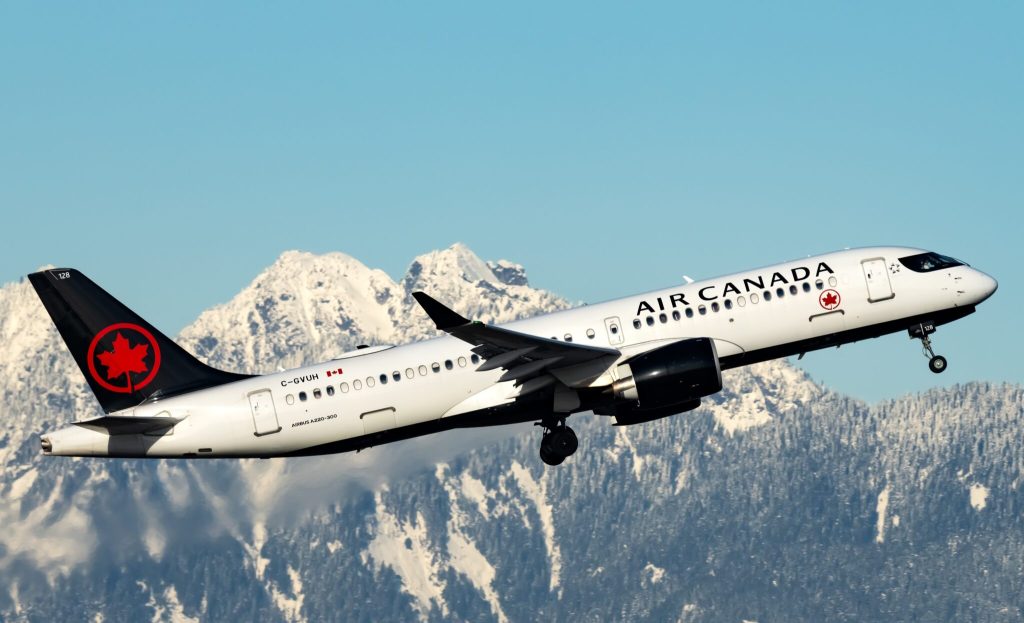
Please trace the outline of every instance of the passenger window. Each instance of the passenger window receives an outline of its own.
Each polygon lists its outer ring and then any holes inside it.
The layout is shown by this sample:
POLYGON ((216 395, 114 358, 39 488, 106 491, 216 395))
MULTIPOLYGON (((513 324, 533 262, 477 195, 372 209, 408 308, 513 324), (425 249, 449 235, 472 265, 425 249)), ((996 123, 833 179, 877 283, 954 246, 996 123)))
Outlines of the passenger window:
POLYGON ((388 378, 386 374, 383 373, 379 375, 379 380, 382 385, 384 385, 388 383, 388 378))
POLYGON ((304 401, 303 402, 307 400, 307 394, 303 391, 304 392, 299 392, 298 396, 300 401, 304 401))
POLYGON ((458 359, 458 363, 459 367, 464 367, 467 365, 467 361, 465 357, 459 357, 458 359))
POLYGON ((478 355, 477 354, 473 354, 470 359, 472 364, 475 365, 479 363, 480 359, 478 355))
POLYGON ((811 285, 807 282, 802 283, 802 288, 805 293, 811 291, 811 285))
POLYGON ((751 295, 750 293, 750 300, 752 304, 756 304, 759 302, 759 298, 757 294, 756 293, 752 293, 751 295))
POLYGON ((746 304, 746 298, 742 295, 737 298, 737 303, 739 307, 744 307, 746 304))
POLYGON ((699 314, 704 315, 707 313, 706 307, 704 305, 700 305, 699 304, 698 309, 699 314))
POLYGON ((617 335, 619 330, 617 325, 616 324, 612 324, 609 326, 609 330, 612 335, 617 335))
POLYGON ((447 371, 448 370, 452 370, 454 366, 452 360, 445 360, 444 364, 447 371))
POLYGON ((789 289, 791 295, 795 295, 798 293, 798 289, 796 285, 791 285, 789 289))
POLYGON ((713 312, 718 312, 720 308, 720 307, 718 302, 714 302, 711 304, 711 308, 713 312))
POLYGON ((327 385, 325 389, 326 393, 328 396, 332 396, 335 394, 335 390, 333 385, 327 385))
POLYGON ((564 341, 568 342, 572 342, 572 338, 571 334, 567 333, 564 336, 564 341))
POLYGON ((340 389, 341 393, 348 393, 349 391, 349 386, 347 382, 344 382, 340 384, 340 389))
POLYGON ((589 339, 593 339, 594 338, 596 334, 594 330, 592 329, 588 329, 587 328, 586 335, 589 339))
POLYGON ((731 300, 729 299, 725 299, 724 304, 725 309, 729 310, 732 309, 733 305, 731 300))
POLYGON ((322 396, 321 390, 319 388, 315 388, 313 391, 313 397, 316 399, 320 399, 322 396))
POLYGON ((648 326, 652 326, 656 323, 653 316, 650 316, 646 317, 646 323, 648 326))
POLYGON ((681 319, 681 315, 679 311, 677 310, 673 310, 672 315, 673 320, 678 321, 681 319))
MULTIPOLYGON (((353 381, 353 388, 357 391, 361 389, 362 385, 361 380, 357 379, 353 381)), ((372 381, 372 377, 367 378, 367 383, 370 388, 373 385, 369 382, 372 381)))
POLYGON ((407 368, 405 372, 407 378, 411 379, 414 378, 415 374, 414 370, 411 368, 407 368))
MULTIPOLYGON (((370 376, 367 377, 365 382, 367 387, 370 388, 374 387, 375 383, 374 377, 370 376)), ((359 387, 356 385, 360 382, 357 379, 353 384, 358 391, 359 387)))
POLYGON ((776 291, 776 296, 779 298, 783 298, 785 294, 785 292, 783 288, 779 287, 776 291))
POLYGON ((634 319, 633 324, 634 328, 637 329, 641 329, 642 324, 640 320, 638 319, 634 319))
POLYGON ((828 279, 829 286, 836 287, 838 283, 836 277, 832 276, 831 275, 828 279))
POLYGON ((687 307, 685 311, 685 313, 687 318, 691 318, 694 316, 694 312, 692 308, 687 307))
POLYGON ((293 405, 295 401, 294 397, 292 394, 288 394, 287 396, 286 394, 286 403, 289 405, 293 405))
POLYGON ((434 373, 439 373, 440 371, 440 365, 438 362, 434 362, 431 364, 431 368, 434 373))
POLYGON ((393 370, 392 377, 395 382, 399 382, 401 379, 401 374, 398 370, 394 371, 393 370))
POLYGON ((427 368, 425 365, 422 365, 418 366, 418 371, 420 376, 426 376, 427 374, 427 368))
POLYGON ((766 302, 770 301, 772 297, 771 292, 767 290, 763 292, 763 298, 766 302))
POLYGON ((823 282, 819 279, 820 280, 816 280, 815 285, 816 289, 821 290, 822 290, 824 286, 823 282))
POLYGON ((667 323, 667 316, 665 313, 661 313, 660 315, 659 313, 659 319, 662 324, 667 323))

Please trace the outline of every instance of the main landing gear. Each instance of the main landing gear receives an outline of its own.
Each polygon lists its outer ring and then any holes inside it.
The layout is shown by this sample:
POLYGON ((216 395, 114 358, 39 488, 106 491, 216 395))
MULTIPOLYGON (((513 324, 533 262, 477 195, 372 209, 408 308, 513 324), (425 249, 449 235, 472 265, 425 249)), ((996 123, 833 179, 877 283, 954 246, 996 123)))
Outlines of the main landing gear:
POLYGON ((559 465, 568 457, 575 453, 578 448, 578 439, 573 429, 565 425, 565 418, 546 420, 535 424, 544 428, 544 432, 541 442, 539 455, 541 459, 545 464, 553 466, 559 465))
POLYGON ((910 328, 909 332, 912 339, 921 339, 924 355, 929 358, 929 369, 934 373, 942 373, 947 367, 947 362, 946 358, 940 355, 935 355, 929 335, 936 331, 934 323, 921 323, 910 328))

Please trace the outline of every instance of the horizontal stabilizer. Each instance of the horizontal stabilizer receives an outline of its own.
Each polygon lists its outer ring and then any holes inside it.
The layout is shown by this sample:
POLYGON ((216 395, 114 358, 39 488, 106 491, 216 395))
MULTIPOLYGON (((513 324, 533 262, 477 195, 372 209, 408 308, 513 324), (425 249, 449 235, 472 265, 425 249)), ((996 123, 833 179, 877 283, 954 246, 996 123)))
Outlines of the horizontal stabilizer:
POLYGON ((114 416, 103 416, 92 419, 73 423, 77 426, 111 435, 141 434, 171 427, 184 419, 166 416, 158 417, 114 416))

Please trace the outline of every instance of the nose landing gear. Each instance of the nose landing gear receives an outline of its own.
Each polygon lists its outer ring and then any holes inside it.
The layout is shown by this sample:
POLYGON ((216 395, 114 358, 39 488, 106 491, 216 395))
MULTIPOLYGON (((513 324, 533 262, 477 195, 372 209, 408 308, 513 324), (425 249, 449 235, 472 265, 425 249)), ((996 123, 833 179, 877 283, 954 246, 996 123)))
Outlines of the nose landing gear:
POLYGON ((929 336, 936 331, 935 325, 929 322, 927 323, 921 323, 910 328, 909 332, 911 339, 921 339, 924 355, 929 358, 929 369, 934 373, 942 373, 947 367, 947 362, 946 358, 940 355, 935 355, 932 346, 931 340, 929 336))
POLYGON ((573 429, 565 425, 565 418, 555 420, 545 420, 535 425, 544 427, 544 433, 542 437, 539 454, 541 459, 545 464, 553 466, 559 465, 568 457, 575 453, 578 448, 578 439, 573 429))

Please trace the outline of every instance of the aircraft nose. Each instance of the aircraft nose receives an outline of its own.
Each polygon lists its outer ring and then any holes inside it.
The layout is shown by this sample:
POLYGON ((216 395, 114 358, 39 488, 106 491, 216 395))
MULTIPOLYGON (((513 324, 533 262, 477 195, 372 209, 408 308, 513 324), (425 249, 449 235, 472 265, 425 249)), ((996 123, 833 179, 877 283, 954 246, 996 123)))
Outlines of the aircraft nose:
POLYGON ((976 287, 979 298, 978 302, 980 303, 990 297, 998 288, 998 282, 992 277, 980 271, 977 271, 976 287))

